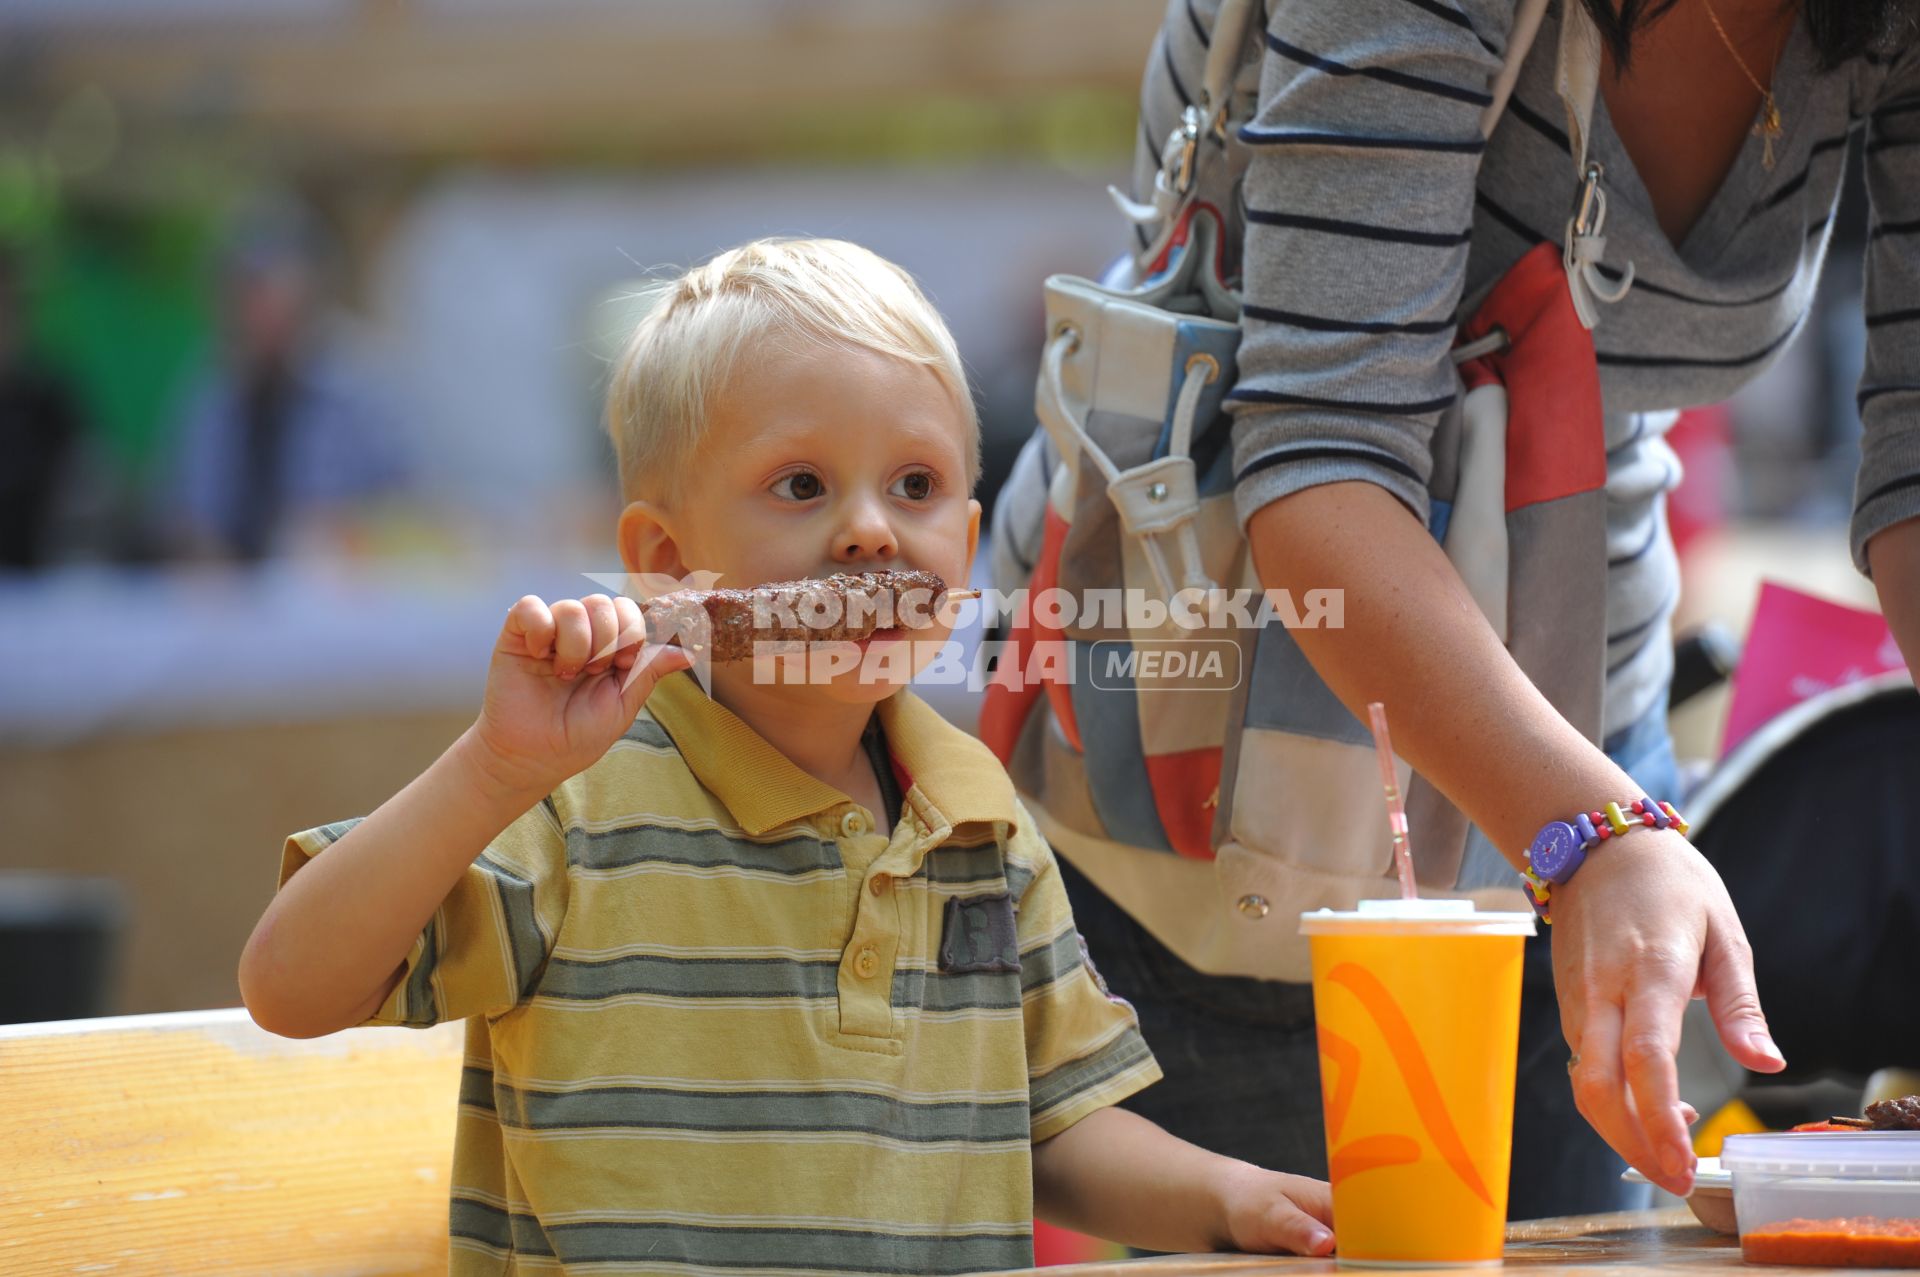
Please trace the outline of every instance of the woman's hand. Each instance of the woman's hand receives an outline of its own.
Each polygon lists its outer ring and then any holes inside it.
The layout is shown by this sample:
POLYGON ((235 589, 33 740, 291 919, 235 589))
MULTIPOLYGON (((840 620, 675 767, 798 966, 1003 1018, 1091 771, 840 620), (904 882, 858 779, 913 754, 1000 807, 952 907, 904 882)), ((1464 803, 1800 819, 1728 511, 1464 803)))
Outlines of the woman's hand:
POLYGON ((600 595, 548 604, 531 594, 519 600, 510 611, 496 643, 474 739, 483 753, 482 765, 495 783, 518 792, 546 793, 563 780, 593 764, 627 730, 655 685, 665 675, 690 666, 689 656, 681 647, 644 646, 646 629, 639 605, 629 598, 600 595))
POLYGON ((1691 1111, 1679 1099, 1675 1060, 1684 1010, 1691 997, 1704 996, 1725 1047, 1742 1066, 1758 1072, 1778 1072, 1785 1063, 1770 1035, 1757 997, 1750 946, 1717 872, 1684 837, 1670 830, 1641 830, 1609 844, 1588 859, 1570 882, 1553 888, 1553 961, 1563 1032, 1572 1050, 1570 1077, 1578 1109, 1616 1152, 1662 1187, 1683 1197, 1691 1190, 1694 1158, 1687 1128, 1691 1111))

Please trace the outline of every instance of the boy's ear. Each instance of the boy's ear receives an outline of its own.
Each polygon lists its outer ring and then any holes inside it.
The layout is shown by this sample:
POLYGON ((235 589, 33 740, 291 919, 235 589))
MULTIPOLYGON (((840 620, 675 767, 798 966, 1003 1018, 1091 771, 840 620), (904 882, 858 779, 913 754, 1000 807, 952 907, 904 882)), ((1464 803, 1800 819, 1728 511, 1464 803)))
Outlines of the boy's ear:
POLYGON ((680 578, 688 574, 666 509, 652 502, 637 500, 627 504, 618 518, 617 541, 623 563, 628 573, 635 575, 656 574, 680 578))
POLYGON ((982 515, 982 508, 978 499, 969 499, 969 521, 967 535, 967 546, 966 559, 967 577, 957 584, 955 588, 966 585, 972 578, 972 570, 978 544, 982 515))

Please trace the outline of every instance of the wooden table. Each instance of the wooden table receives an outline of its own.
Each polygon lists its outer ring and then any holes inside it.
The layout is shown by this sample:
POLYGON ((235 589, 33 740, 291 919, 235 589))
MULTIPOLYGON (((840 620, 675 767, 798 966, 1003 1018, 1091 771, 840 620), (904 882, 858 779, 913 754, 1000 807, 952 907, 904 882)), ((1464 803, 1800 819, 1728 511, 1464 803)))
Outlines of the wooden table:
MULTIPOLYGON (((1743 1266, 1737 1238, 1716 1233, 1698 1225, 1689 1212, 1677 1208, 1528 1221, 1509 1227, 1504 1267, 1430 1270, 1435 1274, 1510 1273, 1526 1269, 1526 1277, 1650 1277, 1657 1274, 1711 1274, 1743 1266)), ((1240 1255, 1180 1255, 1029 1270, 1025 1277, 1172 1277, 1196 1274, 1242 1277, 1304 1277, 1358 1269, 1338 1270, 1334 1260, 1240 1255)), ((1758 1277, 1785 1277, 1828 1270, 1768 1265, 1750 1270, 1758 1277)))

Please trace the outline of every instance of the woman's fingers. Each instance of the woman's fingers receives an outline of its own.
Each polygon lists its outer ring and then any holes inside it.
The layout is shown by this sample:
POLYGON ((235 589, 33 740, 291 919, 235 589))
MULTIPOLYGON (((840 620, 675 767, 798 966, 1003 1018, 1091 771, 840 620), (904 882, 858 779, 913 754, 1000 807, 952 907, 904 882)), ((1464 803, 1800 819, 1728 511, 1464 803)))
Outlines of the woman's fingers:
POLYGON ((1758 998, 1753 971, 1752 952, 1743 930, 1730 911, 1710 922, 1700 974, 1701 990, 1725 1047, 1742 1066, 1758 1072, 1771 1073, 1784 1069, 1786 1062, 1771 1036, 1758 998))
POLYGON ((1588 995, 1584 1027, 1568 1072, 1578 1110, 1610 1146, 1627 1161, 1670 1192, 1673 1184, 1645 1139, 1622 1068, 1621 1051, 1623 1019, 1617 995, 1588 995))
POLYGON ((1696 955, 1650 949, 1640 954, 1629 979, 1622 1021, 1621 1062, 1645 1142, 1656 1158, 1669 1186, 1689 1182, 1694 1168, 1694 1157, 1678 1093, 1676 1059, 1685 1009, 1697 977, 1699 962, 1696 955))

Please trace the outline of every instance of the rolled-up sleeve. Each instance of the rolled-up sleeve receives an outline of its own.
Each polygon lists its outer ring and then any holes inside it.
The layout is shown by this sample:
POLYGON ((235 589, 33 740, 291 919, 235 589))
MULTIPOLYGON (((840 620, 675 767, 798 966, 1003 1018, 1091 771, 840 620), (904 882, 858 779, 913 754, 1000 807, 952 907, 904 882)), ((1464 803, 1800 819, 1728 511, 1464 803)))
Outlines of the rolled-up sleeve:
POLYGON ((1873 221, 1865 261, 1866 362, 1858 391, 1864 433, 1850 535, 1853 558, 1861 572, 1868 571, 1867 542, 1891 525, 1920 516, 1920 50, 1908 49, 1893 66, 1869 114, 1865 147, 1865 177, 1873 221))
POLYGON ((1273 6, 1267 31, 1258 111, 1240 134, 1250 156, 1245 185, 1244 310, 1239 382, 1231 397, 1237 510, 1242 523, 1275 499, 1324 483, 1361 479, 1385 487, 1425 521, 1431 434, 1459 390, 1449 351, 1466 266, 1475 186, 1484 145, 1479 125, 1508 35, 1513 5, 1479 0, 1283 0, 1273 6))
MULTIPOLYGON (((506 1012, 530 994, 549 958, 567 903, 566 845, 558 810, 551 798, 536 805, 501 833, 463 874, 409 948, 401 981, 363 1024, 423 1028, 445 1021, 506 1012)), ((357 818, 292 834, 284 844, 279 877, 280 886, 359 823, 357 818)))
POLYGON ((1008 846, 1008 883, 1018 902, 1016 912, 1028 1070, 1031 1138, 1035 1144, 1064 1131, 1092 1112, 1119 1102, 1162 1076, 1140 1032, 1132 1006, 1111 995, 1094 968, 1076 928, 1050 847, 1032 829, 1031 818, 1023 809, 1020 829, 1008 846))

